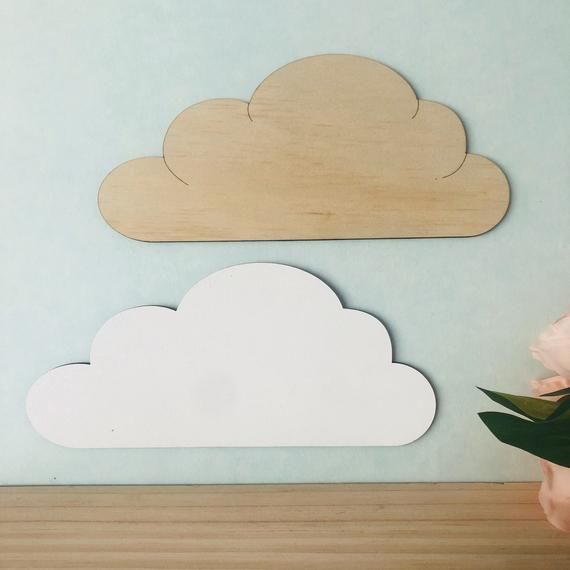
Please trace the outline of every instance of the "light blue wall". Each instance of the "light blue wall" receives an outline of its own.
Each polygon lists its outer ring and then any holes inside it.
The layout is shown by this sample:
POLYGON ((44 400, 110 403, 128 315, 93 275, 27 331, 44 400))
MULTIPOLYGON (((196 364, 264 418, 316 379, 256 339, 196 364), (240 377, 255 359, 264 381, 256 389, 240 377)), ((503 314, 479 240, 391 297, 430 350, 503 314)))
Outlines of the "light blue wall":
POLYGON ((363 1, 41 1, 3 0, 0 9, 0 483, 42 483, 323 481, 522 480, 540 477, 536 459, 493 441, 475 415, 488 405, 473 387, 477 384, 512 391, 527 391, 529 380, 545 373, 528 355, 527 346, 547 323, 570 308, 570 162, 568 158, 570 123, 570 80, 568 72, 570 4, 567 0, 363 1), (160 154, 164 132, 175 115, 188 105, 208 97, 248 97, 259 82, 275 68, 299 57, 325 52, 347 52, 373 57, 395 68, 411 81, 420 97, 446 103, 459 113, 467 128, 470 151, 492 157, 505 171, 512 185, 513 203, 505 221, 488 235, 469 239, 395 240, 302 243, 148 244, 126 239, 108 227, 97 212, 96 199, 99 182, 112 167, 133 157, 160 154), (315 272, 340 294, 346 305, 379 315, 392 332, 396 359, 418 367, 430 378, 438 393, 439 413, 433 428, 419 442, 400 448, 156 450, 70 450, 50 444, 33 431, 24 413, 26 390, 40 374, 62 363, 88 360, 91 339, 105 320, 120 310, 145 303, 175 306, 193 283, 216 269, 248 261, 279 261, 315 272))

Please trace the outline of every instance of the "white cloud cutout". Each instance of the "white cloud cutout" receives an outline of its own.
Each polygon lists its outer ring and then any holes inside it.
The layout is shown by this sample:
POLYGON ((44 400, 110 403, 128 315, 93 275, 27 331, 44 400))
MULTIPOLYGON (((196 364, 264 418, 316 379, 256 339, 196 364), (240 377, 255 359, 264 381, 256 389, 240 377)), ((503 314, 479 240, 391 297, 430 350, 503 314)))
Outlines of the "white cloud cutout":
POLYGON ((91 364, 69 364, 52 370, 33 383, 27 398, 27 413, 35 429, 51 442, 70 447, 207 447, 404 445, 418 438, 429 428, 435 413, 435 397, 429 382, 415 368, 392 362, 391 340, 381 321, 361 311, 345 309, 329 287, 311 274, 289 266, 266 263, 233 266, 210 275, 191 288, 176 311, 151 305, 123 311, 109 320, 96 335, 91 349, 91 364))

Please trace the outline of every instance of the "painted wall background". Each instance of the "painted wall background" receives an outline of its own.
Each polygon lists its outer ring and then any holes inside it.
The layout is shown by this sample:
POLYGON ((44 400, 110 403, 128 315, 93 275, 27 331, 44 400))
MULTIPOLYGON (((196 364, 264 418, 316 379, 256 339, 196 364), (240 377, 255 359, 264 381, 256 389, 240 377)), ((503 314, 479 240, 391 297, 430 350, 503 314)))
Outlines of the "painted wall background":
POLYGON ((527 347, 547 323, 570 309, 570 139, 570 78, 567 68, 569 3, 564 0, 536 1, 242 1, 2 1, 0 11, 0 483, 170 483, 197 482, 526 480, 540 477, 536 459, 497 443, 480 423, 475 413, 490 406, 474 387, 478 384, 507 391, 527 391, 530 379, 547 374, 530 358, 527 347), (211 97, 248 98, 259 82, 275 68, 299 57, 326 52, 346 52, 377 58, 406 76, 421 98, 437 100, 456 110, 465 123, 471 152, 488 155, 504 169, 512 185, 512 206, 503 223, 484 237, 462 239, 263 243, 149 244, 128 240, 106 226, 96 207, 98 184, 112 167, 133 157, 160 154, 164 131, 177 113, 194 102, 211 97), (388 326, 395 345, 395 357, 425 372, 438 393, 438 415, 432 429, 416 443, 397 448, 76 450, 53 446, 36 434, 26 418, 24 402, 28 387, 44 372, 63 363, 88 360, 91 341, 99 327, 119 310, 142 304, 176 305, 194 282, 221 267, 251 261, 272 261, 291 264, 315 273, 339 292, 346 306, 374 313, 388 326))

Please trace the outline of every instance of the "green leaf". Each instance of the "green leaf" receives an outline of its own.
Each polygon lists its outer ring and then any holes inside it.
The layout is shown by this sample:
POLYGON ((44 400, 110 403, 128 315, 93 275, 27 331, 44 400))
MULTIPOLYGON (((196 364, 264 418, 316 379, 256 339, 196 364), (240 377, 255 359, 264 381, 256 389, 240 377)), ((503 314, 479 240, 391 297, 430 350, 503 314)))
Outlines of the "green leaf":
POLYGON ((559 396, 570 395, 570 387, 541 395, 541 397, 546 397, 559 396))
POLYGON ((556 410, 558 403, 552 401, 529 397, 510 394, 488 390, 477 387, 491 399, 505 407, 534 421, 541 421, 545 420, 556 410))
POLYGON ((536 423, 508 414, 500 412, 483 412, 478 414, 488 428, 500 441, 557 464, 566 467, 570 467, 570 418, 566 417, 548 421, 543 421, 536 423))
POLYGON ((556 407, 552 413, 548 416, 547 420, 549 421, 555 419, 567 418, 566 417, 570 418, 570 397, 565 397, 555 402, 556 407))

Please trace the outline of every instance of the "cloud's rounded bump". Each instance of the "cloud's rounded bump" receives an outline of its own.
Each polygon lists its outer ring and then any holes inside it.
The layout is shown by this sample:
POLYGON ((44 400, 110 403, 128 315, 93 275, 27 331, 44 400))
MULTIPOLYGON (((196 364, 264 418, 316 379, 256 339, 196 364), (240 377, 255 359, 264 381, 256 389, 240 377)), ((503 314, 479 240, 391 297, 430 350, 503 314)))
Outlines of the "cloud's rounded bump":
POLYGON ((417 111, 417 98, 411 86, 394 70, 372 59, 347 55, 326 55, 305 58, 286 65, 269 75, 258 87, 253 95, 249 105, 251 118, 285 124, 296 121, 295 127, 321 123, 369 124, 371 114, 380 122, 404 122, 411 118, 417 111))
POLYGON ((203 279, 189 291, 176 311, 161 307, 140 307, 121 312, 102 326, 92 345, 91 364, 72 364, 53 369, 38 380, 29 390, 26 409, 34 428, 50 441, 69 447, 146 447, 400 445, 416 440, 429 428, 435 414, 435 396, 425 376, 410 367, 392 362, 391 341, 383 324, 367 313, 343 308, 333 291, 317 278, 301 270, 277 264, 248 264, 228 268, 203 279))
POLYGON ((397 73, 378 62, 354 56, 330 55, 303 59, 282 67, 260 84, 249 103, 231 99, 214 99, 193 105, 178 115, 166 133, 162 157, 128 162, 114 170, 103 182, 99 197, 100 210, 111 226, 127 236, 150 241, 361 238, 370 237, 415 237, 476 235, 491 229, 505 214, 509 200, 509 184, 500 169, 490 161, 483 162, 466 153, 466 135, 461 121, 451 109, 437 103, 417 99, 410 85, 397 73))

